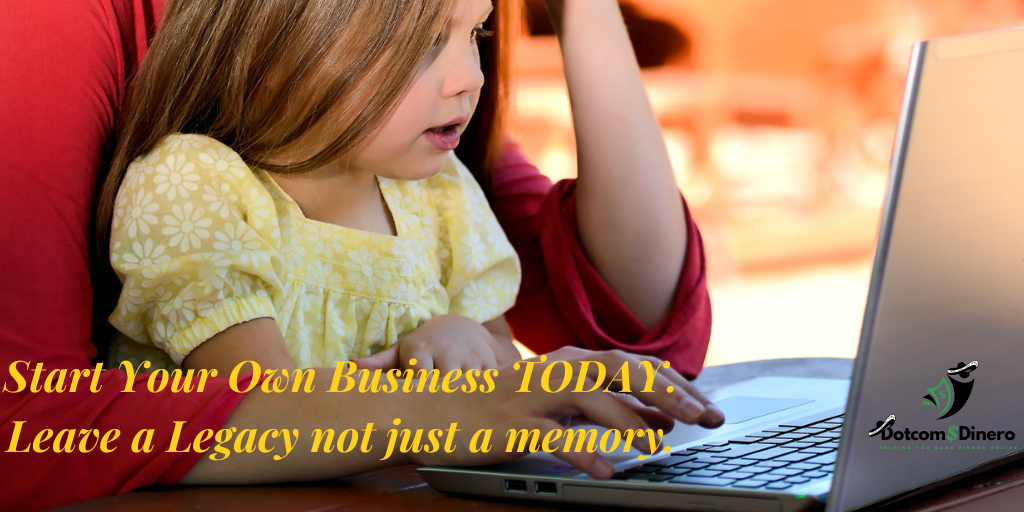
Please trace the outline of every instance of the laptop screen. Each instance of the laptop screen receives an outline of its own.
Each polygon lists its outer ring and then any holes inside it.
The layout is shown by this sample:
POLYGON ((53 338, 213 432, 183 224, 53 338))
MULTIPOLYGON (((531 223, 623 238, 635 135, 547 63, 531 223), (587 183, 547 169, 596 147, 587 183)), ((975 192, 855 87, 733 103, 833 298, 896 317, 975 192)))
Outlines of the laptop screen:
POLYGON ((881 229, 846 423, 828 510, 851 510, 898 495, 1020 452, 1024 430, 1024 300, 1024 29, 941 39, 916 45, 893 159, 890 185, 881 229))

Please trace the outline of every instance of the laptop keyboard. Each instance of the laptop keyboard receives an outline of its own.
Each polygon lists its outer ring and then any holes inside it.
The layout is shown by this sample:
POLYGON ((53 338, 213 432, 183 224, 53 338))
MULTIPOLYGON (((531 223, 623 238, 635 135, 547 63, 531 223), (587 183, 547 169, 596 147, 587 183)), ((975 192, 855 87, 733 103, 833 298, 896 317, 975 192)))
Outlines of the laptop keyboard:
POLYGON ((724 442, 710 443, 690 448, 661 459, 625 470, 614 475, 614 479, 755 489, 782 490, 832 475, 841 433, 843 414, 814 418, 808 418, 766 429, 760 432, 724 442))

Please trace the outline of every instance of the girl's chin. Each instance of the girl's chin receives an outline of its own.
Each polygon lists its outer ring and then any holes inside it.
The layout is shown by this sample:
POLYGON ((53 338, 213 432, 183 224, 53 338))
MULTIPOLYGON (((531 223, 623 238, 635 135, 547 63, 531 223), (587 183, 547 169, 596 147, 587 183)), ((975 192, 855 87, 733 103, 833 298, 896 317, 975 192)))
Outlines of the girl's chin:
POLYGON ((437 175, 443 171, 448 159, 448 152, 444 152, 443 154, 425 159, 415 166, 406 166, 390 175, 381 175, 386 178, 399 180, 414 181, 427 179, 437 175))

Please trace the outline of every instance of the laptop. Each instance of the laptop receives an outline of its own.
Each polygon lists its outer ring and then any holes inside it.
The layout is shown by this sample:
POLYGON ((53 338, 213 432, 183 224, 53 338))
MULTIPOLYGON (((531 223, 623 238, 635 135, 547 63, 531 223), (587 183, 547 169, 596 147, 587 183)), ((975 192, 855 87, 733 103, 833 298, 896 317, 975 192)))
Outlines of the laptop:
MULTIPOLYGON (((879 506, 1019 458, 1024 441, 1024 361, 1024 29, 920 41, 913 49, 859 345, 851 379, 760 378, 721 388, 708 395, 726 412, 726 425, 713 430, 679 424, 663 441, 672 451, 641 460, 639 451, 609 454, 617 469, 613 480, 595 480, 542 452, 512 463, 478 468, 424 467, 418 471, 428 485, 447 493, 556 502, 678 510, 796 511, 822 507, 831 512, 879 506)), ((505 449, 502 435, 495 432, 495 449, 505 449)))

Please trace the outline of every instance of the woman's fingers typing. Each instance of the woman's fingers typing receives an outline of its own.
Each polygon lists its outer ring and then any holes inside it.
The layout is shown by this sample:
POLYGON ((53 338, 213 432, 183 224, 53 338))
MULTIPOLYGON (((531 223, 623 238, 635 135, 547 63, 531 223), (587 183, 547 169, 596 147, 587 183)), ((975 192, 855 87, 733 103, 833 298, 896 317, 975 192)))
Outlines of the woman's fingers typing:
MULTIPOLYGON (((559 450, 551 453, 556 457, 596 478, 602 479, 606 479, 612 476, 614 469, 613 465, 602 455, 596 452, 563 450, 559 450)), ((540 420, 534 428, 538 428, 542 437, 546 437, 553 431, 565 429, 559 423, 549 420, 540 420)))
POLYGON ((544 450, 598 479, 609 477, 613 470, 602 449, 582 448, 577 438, 594 425, 617 431, 624 441, 619 450, 625 449, 627 439, 631 440, 631 447, 649 455, 667 448, 661 445, 661 436, 673 427, 676 420, 714 428, 722 423, 722 413, 681 376, 656 359, 619 352, 593 352, 580 349, 562 349, 547 355, 551 358, 538 358, 499 368, 493 391, 486 394, 454 394, 446 396, 442 409, 434 412, 456 419, 468 436, 480 429, 492 429, 496 440, 493 453, 468 453, 444 455, 440 461, 429 455, 416 456, 417 462, 435 464, 485 464, 515 459, 540 448, 510 450, 503 439, 507 434, 525 429, 539 431, 539 440, 550 439, 544 450), (570 430, 577 436, 571 444, 567 439, 570 430))
MULTIPOLYGON (((591 352, 576 348, 567 348, 550 353, 544 365, 569 363, 577 372, 586 370, 587 377, 593 381, 601 381, 600 390, 608 389, 630 393, 646 405, 657 407, 667 415, 689 424, 697 424, 713 428, 721 425, 725 416, 698 390, 683 377, 660 360, 652 357, 633 355, 621 351, 591 352), (584 364, 587 360, 598 364, 584 364)), ((562 369, 553 369, 549 374, 549 380, 561 381, 562 369)), ((545 373, 543 369, 535 369, 530 377, 537 379, 545 373)))

